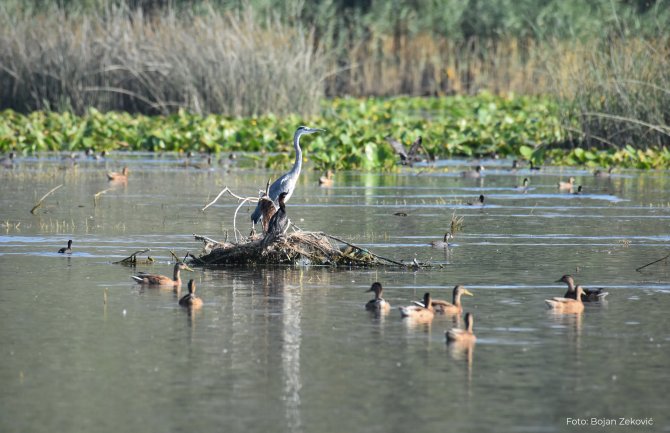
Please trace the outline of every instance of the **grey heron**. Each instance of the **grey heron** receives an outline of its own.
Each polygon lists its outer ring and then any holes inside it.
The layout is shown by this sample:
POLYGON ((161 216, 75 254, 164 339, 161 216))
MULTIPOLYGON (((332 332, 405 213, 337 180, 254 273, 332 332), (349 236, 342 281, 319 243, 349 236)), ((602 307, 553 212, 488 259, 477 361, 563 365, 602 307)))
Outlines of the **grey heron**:
MULTIPOLYGON (((305 126, 299 126, 294 135, 293 143, 296 154, 294 164, 291 170, 283 175, 273 182, 268 191, 269 198, 275 203, 282 192, 286 193, 284 201, 288 201, 294 192, 295 186, 300 174, 302 163, 302 153, 299 142, 301 136, 304 135, 324 131, 323 129, 313 128, 309 128, 305 126)), ((258 223, 262 216, 260 202, 252 214, 251 219, 254 224, 258 223)))

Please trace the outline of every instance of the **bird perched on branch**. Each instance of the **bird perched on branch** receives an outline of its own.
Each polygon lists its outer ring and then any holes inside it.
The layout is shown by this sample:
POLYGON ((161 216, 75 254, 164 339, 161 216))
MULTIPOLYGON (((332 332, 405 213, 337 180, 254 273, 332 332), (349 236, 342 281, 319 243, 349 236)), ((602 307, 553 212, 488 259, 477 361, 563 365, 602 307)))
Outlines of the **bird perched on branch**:
MULTIPOLYGON (((313 128, 309 128, 305 126, 300 126, 296 131, 294 135, 293 143, 296 154, 294 164, 291 170, 280 177, 270 186, 268 193, 269 198, 275 203, 282 192, 286 192, 285 201, 288 201, 294 192, 295 186, 300 174, 302 163, 302 151, 299 142, 301 136, 304 135, 324 131, 323 129, 313 128)), ((257 224, 260 220, 262 216, 260 202, 251 216, 252 224, 257 224)))
POLYGON ((288 195, 286 192, 282 192, 279 196, 278 200, 279 204, 279 209, 274 214, 270 220, 268 225, 267 232, 262 244, 267 245, 285 234, 289 227, 290 222, 285 210, 285 200, 288 195))

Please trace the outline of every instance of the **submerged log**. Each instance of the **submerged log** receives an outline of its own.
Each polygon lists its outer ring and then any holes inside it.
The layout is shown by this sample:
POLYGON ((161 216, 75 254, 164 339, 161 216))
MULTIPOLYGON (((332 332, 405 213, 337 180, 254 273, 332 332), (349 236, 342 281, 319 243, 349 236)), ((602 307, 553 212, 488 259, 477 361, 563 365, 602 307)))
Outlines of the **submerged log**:
POLYGON ((340 240, 324 233, 297 231, 288 234, 267 245, 263 245, 262 237, 254 238, 246 242, 213 249, 208 253, 196 258, 191 258, 189 264, 195 266, 210 266, 235 264, 254 265, 297 265, 295 264, 358 267, 395 266, 407 266, 402 263, 387 259, 372 253, 366 249, 340 240), (341 242, 343 246, 338 246, 333 241, 341 242))

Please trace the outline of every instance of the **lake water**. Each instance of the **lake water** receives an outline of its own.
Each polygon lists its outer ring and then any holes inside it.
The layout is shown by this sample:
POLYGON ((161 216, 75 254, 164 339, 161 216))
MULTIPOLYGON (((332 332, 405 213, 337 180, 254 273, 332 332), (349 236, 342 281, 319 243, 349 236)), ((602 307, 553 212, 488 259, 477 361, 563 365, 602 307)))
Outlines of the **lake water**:
MULTIPOLYGON (((238 158, 229 169, 217 165, 211 171, 180 167, 179 157, 119 153, 104 162, 81 161, 75 169, 63 170, 59 155, 22 159, 16 169, 0 171, 0 318, 0 432, 246 431, 297 432, 388 432, 497 431, 501 432, 616 431, 669 431, 670 353, 670 270, 666 262, 635 272, 636 268, 668 254, 670 235, 670 173, 616 170, 611 179, 597 179, 587 170, 547 168, 538 173, 508 171, 509 161, 485 161, 486 175, 481 181, 457 176, 468 163, 450 160, 436 169, 421 168, 394 174, 336 173, 334 188, 319 188, 319 173, 306 171, 286 208, 293 222, 305 230, 324 231, 363 246, 386 258, 434 264, 430 270, 376 269, 334 269, 318 267, 229 267, 185 272, 182 278, 195 279, 204 307, 191 313, 178 306, 174 290, 141 287, 129 279, 137 270, 171 275, 170 249, 180 256, 201 251, 193 233, 232 240, 232 219, 237 203, 223 198, 204 213, 200 211, 226 185, 241 195, 254 195, 275 172, 246 169, 238 158), (475 313, 476 346, 459 350, 445 344, 445 331, 455 325, 452 318, 437 315, 431 324, 416 325, 401 319, 397 308, 429 292, 436 298, 449 299, 454 284, 464 284, 475 296, 464 298, 465 310, 475 313), (564 294, 564 285, 553 282, 568 272, 587 287, 606 287, 610 294, 606 305, 587 305, 582 315, 555 315, 546 309, 544 299, 564 294), (387 316, 375 317, 362 308, 371 295, 363 292, 376 280, 384 284, 384 295, 394 308, 387 316), (449 251, 431 248, 428 243, 442 238, 454 212, 465 221, 449 251), (109 188, 104 172, 126 165, 132 171, 128 183, 102 194, 94 206, 93 194, 109 188), (131 268, 112 263, 146 247, 156 262, 131 268), (584 194, 558 193, 556 183, 573 175, 584 188, 584 194), (623 418, 654 424, 601 428, 590 423, 623 418), (42 195, 60 183, 64 184, 32 216, 29 211, 42 195), (71 257, 55 253, 70 239, 75 240, 71 257), (487 197, 483 209, 467 205, 481 193, 487 197), (514 188, 529 176, 531 188, 525 193, 514 188)), ((249 206, 238 214, 238 229, 248 234, 249 206)))

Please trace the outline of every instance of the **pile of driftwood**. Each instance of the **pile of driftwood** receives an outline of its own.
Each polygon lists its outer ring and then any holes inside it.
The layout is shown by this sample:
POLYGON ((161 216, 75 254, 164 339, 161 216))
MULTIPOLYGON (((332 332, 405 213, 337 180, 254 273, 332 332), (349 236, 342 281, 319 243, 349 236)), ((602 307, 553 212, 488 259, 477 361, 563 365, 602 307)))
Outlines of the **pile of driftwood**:
POLYGON ((287 264, 340 266, 357 267, 390 266, 405 266, 407 265, 377 255, 363 248, 320 232, 293 231, 268 244, 264 244, 262 236, 254 237, 246 241, 234 244, 225 242, 213 244, 210 239, 195 234, 196 239, 205 241, 205 253, 198 257, 191 256, 189 264, 197 266, 208 266, 238 264, 251 265, 268 265, 287 264))
POLYGON ((248 202, 256 202, 266 200, 267 190, 259 198, 239 196, 226 187, 214 200, 201 210, 204 211, 218 200, 223 194, 227 193, 238 200, 239 204, 233 217, 233 230, 235 237, 234 242, 219 242, 208 237, 194 234, 196 240, 204 241, 203 254, 197 257, 189 254, 189 264, 196 266, 210 266, 235 264, 254 265, 268 265, 287 264, 370 267, 379 266, 417 266, 416 262, 409 265, 379 256, 361 247, 322 232, 313 232, 303 231, 292 225, 294 231, 288 231, 279 237, 268 240, 263 234, 246 237, 239 235, 236 224, 236 216, 241 206, 248 202))

